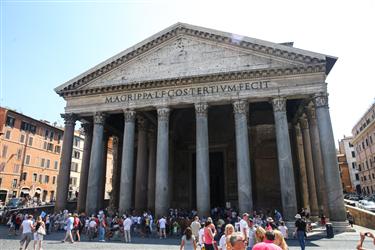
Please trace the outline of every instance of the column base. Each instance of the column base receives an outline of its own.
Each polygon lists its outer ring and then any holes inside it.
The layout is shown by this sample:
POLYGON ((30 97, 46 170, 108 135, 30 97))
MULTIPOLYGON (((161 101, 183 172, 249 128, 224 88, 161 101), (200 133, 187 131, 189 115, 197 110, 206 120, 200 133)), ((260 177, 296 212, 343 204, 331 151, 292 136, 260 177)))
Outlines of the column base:
POLYGON ((349 221, 330 221, 330 224, 331 222, 334 230, 334 233, 351 232, 357 232, 352 228, 351 228, 348 222, 349 221))

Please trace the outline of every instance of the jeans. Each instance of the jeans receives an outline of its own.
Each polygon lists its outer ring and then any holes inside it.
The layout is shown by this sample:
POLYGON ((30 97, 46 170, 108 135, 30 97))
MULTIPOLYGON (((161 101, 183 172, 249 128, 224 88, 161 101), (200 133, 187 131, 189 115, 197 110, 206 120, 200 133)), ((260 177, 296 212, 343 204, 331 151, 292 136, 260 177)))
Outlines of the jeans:
POLYGON ((298 231, 297 232, 297 238, 301 247, 301 250, 305 250, 305 232, 300 230, 298 231))
POLYGON ((104 227, 99 227, 99 241, 104 241, 105 231, 104 227))

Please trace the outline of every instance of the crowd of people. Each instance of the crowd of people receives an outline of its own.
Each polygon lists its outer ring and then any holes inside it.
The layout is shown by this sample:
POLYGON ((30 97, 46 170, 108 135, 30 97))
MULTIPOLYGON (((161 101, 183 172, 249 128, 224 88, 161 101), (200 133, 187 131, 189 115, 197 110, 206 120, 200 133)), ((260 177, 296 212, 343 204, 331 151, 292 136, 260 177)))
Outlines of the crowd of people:
MULTIPOLYGON (((9 233, 14 235, 21 234, 20 249, 26 249, 33 238, 34 240, 34 249, 41 249, 44 236, 51 233, 61 231, 65 232, 62 242, 74 243, 81 241, 81 236, 90 241, 97 241, 102 242, 116 240, 128 243, 132 242, 132 236, 145 237, 158 237, 162 239, 170 237, 182 237, 180 249, 191 250, 203 249, 207 250, 216 249, 224 250, 249 249, 257 250, 262 249, 288 249, 286 240, 290 234, 298 240, 302 250, 304 250, 306 234, 311 228, 309 220, 309 215, 303 208, 295 217, 294 232, 290 232, 283 220, 282 214, 278 210, 268 211, 255 211, 250 214, 245 213, 240 216, 236 210, 229 208, 225 209, 217 207, 210 210, 210 217, 200 217, 195 209, 191 211, 180 209, 170 209, 167 215, 156 219, 149 210, 139 214, 134 213, 128 214, 111 213, 106 210, 99 211, 97 214, 87 215, 83 213, 71 213, 67 210, 57 213, 48 214, 44 212, 37 214, 31 215, 14 212, 8 217, 9 233)), ((321 223, 325 223, 325 218, 321 218, 321 223)))

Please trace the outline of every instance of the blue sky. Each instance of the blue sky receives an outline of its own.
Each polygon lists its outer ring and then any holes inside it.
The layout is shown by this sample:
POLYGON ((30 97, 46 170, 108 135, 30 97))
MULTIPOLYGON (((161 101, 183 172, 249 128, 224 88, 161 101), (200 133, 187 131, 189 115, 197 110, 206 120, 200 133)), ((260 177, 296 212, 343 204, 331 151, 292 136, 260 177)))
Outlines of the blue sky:
POLYGON ((298 0, 274 1, 269 0, 261 1, 200 1, 196 0, 186 1, 134 1, 58 1, 13 1, 1 0, 1 72, 0 105, 9 107, 35 118, 63 123, 59 114, 64 112, 65 101, 52 91, 56 87, 110 57, 161 30, 179 21, 275 42, 295 41, 295 47, 340 57, 327 79, 330 96, 331 113, 336 139, 340 138, 344 134, 349 135, 353 126, 375 99, 375 83, 372 77, 375 39, 374 27, 375 19, 375 2, 370 0, 356 1, 324 1, 320 0, 307 2, 298 0))

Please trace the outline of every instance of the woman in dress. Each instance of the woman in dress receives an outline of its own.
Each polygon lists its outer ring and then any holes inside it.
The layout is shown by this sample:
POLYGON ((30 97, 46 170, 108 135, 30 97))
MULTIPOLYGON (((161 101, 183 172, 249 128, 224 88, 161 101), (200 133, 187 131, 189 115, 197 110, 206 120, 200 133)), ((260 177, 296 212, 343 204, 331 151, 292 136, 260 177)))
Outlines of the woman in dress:
POLYGON ((216 231, 214 226, 212 222, 212 220, 208 219, 207 220, 205 224, 204 231, 204 242, 205 250, 215 250, 214 245, 215 241, 214 240, 215 234, 216 236, 216 231))
POLYGON ((185 250, 196 250, 196 243, 194 235, 192 233, 192 229, 189 227, 188 226, 185 230, 184 235, 182 237, 181 241, 180 250, 184 249, 185 250))
POLYGON ((38 216, 36 221, 35 222, 34 226, 35 230, 34 235, 34 250, 41 250, 42 248, 42 244, 44 235, 46 234, 45 225, 45 224, 42 219, 41 216, 38 216))

